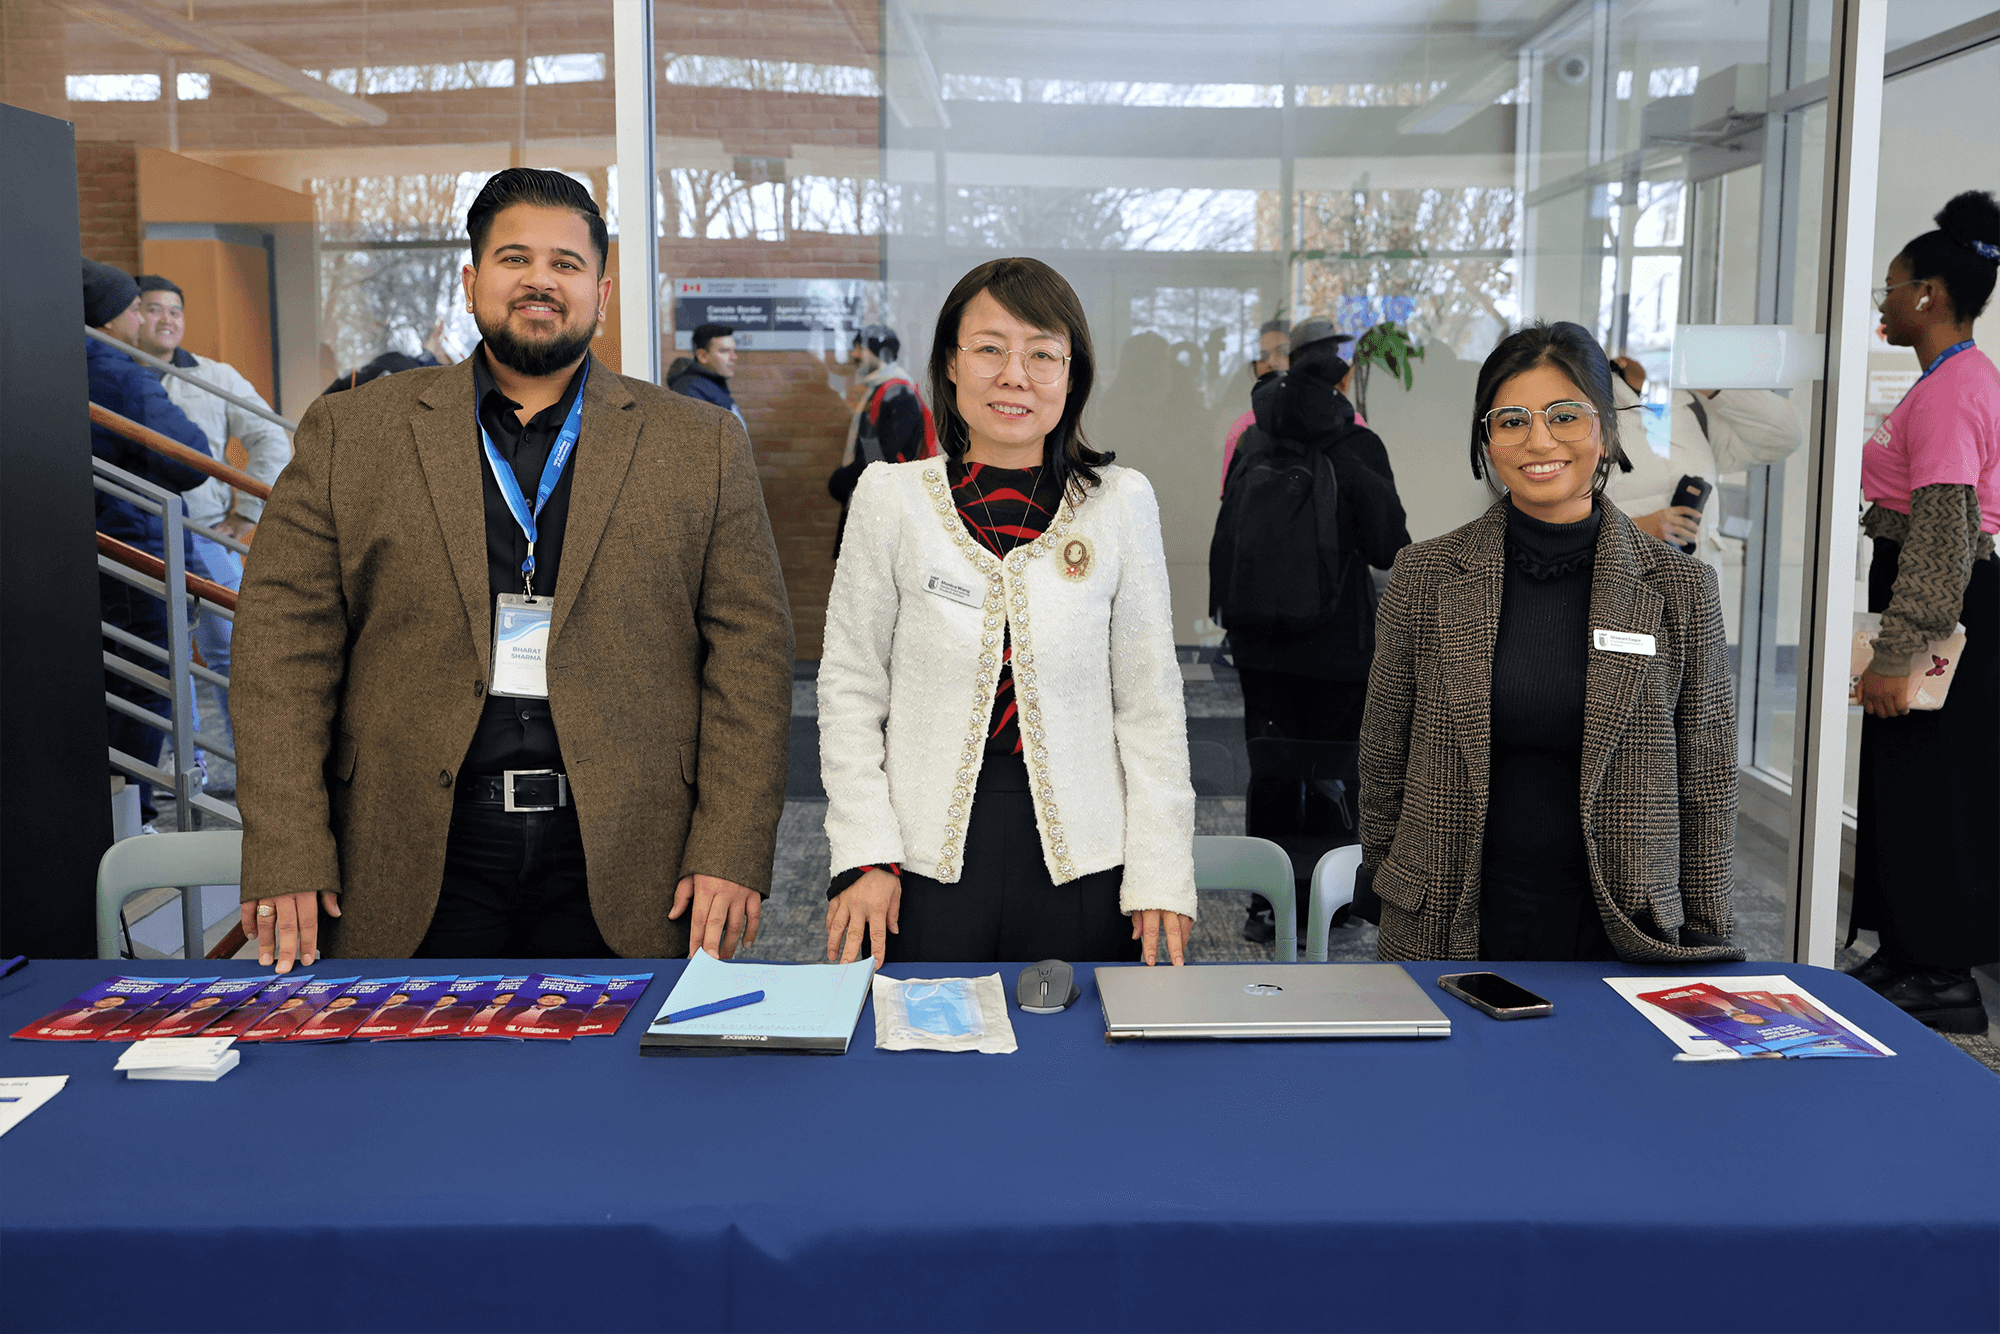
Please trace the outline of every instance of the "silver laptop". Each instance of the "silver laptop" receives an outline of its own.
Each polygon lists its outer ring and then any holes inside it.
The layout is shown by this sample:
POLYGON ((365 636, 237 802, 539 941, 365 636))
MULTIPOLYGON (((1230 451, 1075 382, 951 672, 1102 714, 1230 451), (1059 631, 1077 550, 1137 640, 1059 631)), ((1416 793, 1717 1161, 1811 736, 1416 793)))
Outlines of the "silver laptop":
POLYGON ((1258 964, 1169 967, 1098 967, 1094 972, 1109 1038, 1449 1037, 1450 1020, 1401 966, 1391 963, 1355 964, 1258 964))

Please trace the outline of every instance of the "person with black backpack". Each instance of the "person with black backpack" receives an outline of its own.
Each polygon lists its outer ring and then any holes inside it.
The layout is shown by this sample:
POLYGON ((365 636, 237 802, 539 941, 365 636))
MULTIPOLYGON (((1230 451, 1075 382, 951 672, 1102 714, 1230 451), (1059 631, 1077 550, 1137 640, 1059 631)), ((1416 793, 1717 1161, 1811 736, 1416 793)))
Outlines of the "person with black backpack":
POLYGON ((939 452, 935 421, 912 376, 899 365, 900 341, 894 328, 873 323, 856 332, 850 359, 866 392, 851 420, 841 466, 829 477, 828 492, 841 506, 833 555, 837 560, 852 495, 862 472, 873 462, 899 463, 936 456, 939 452))
MULTIPOLYGON (((1385 444, 1357 419, 1341 387, 1351 369, 1338 350, 1342 340, 1329 321, 1313 318, 1292 330, 1290 370, 1260 383, 1251 396, 1256 422, 1243 432, 1229 468, 1210 554, 1211 616, 1226 629, 1243 690, 1252 775, 1246 819, 1247 833, 1280 841, 1305 877, 1321 852, 1357 838, 1358 741, 1375 641, 1376 584, 1370 570, 1388 568, 1410 538, 1385 444)), ((1244 938, 1262 942, 1276 936, 1271 908, 1253 898, 1244 938)))
POLYGON ((1386 447, 1372 430, 1356 421, 1353 406, 1339 388, 1349 370, 1332 323, 1314 318, 1293 330, 1290 371, 1259 386, 1252 396, 1256 422, 1242 434, 1230 469, 1210 553, 1211 613, 1226 630, 1244 693, 1246 737, 1279 736, 1300 740, 1357 741, 1374 645, 1375 569, 1387 569, 1410 538, 1386 447))

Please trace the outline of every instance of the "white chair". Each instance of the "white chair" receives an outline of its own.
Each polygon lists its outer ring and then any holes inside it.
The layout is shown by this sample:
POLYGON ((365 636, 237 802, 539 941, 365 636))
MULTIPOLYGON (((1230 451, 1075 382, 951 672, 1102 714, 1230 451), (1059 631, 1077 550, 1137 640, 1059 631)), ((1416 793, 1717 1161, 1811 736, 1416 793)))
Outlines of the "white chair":
MULTIPOLYGON (((97 934, 100 959, 122 958, 119 919, 124 902, 134 895, 155 888, 179 888, 183 896, 198 895, 200 886, 240 884, 243 836, 239 829, 154 834, 129 838, 114 843, 101 858, 97 882, 97 934)), ((201 932, 196 931, 192 940, 184 941, 184 957, 192 962, 205 954, 201 932)), ((183 923, 199 921, 199 912, 183 912, 183 923)))
POLYGON ((1308 908, 1306 961, 1326 962, 1331 921, 1339 909, 1352 904, 1356 874, 1362 860, 1362 849, 1357 844, 1331 849, 1319 859, 1312 876, 1308 908))
POLYGON ((1210 835, 1194 837, 1195 877, 1198 891, 1251 891, 1265 897, 1273 906, 1277 935, 1274 944, 1276 961, 1297 962, 1298 948, 1295 911, 1296 891, 1290 858, 1277 843, 1255 837, 1210 835))

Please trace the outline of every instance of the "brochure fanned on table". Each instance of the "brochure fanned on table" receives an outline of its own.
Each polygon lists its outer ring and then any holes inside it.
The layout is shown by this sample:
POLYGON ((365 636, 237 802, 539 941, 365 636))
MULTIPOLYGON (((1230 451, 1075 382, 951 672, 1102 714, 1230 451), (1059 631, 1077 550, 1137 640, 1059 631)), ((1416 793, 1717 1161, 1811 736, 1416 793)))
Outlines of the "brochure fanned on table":
POLYGON ((101 1041, 128 1041, 137 1038, 190 1000, 206 986, 219 980, 217 974, 179 980, 168 989, 151 996, 143 1008, 138 1009, 123 1023, 102 1034, 101 1041))
POLYGON ((511 975, 500 978, 492 992, 454 1036, 465 1038, 497 1038, 506 1036, 499 1028, 529 1003, 522 992, 529 979, 527 975, 511 975))
POLYGON ((1783 975, 1721 977, 1627 977, 1603 979, 1682 1050, 1675 1060, 1697 1061, 1769 1058, 1878 1057, 1896 1053, 1783 975))
POLYGON ((95 1041, 122 1027, 130 1027, 134 1021, 179 984, 172 979, 151 979, 111 976, 54 1011, 17 1030, 12 1037, 33 1040, 95 1041))
POLYGON ((641 1054, 658 1055, 684 1052, 757 1050, 836 1054, 845 1054, 869 992, 874 962, 868 958, 849 964, 773 964, 725 962, 698 950, 640 1040, 641 1054), (750 1005, 673 1024, 665 1023, 667 1015, 762 990, 766 999, 750 1005))
POLYGON ((616 975, 602 978, 606 983, 604 994, 576 1028, 575 1036, 608 1036, 614 1034, 633 1005, 639 1000, 650 984, 653 974, 645 973, 634 975, 616 975))
POLYGON ((532 974, 519 992, 528 1004, 502 1026, 501 1031, 512 1037, 567 1041, 604 992, 607 983, 603 977, 591 976, 532 974))
POLYGON ((353 1035, 355 1031, 407 978, 395 977, 361 979, 352 983, 321 1010, 287 1036, 286 1041, 308 1042, 345 1040, 353 1035))
POLYGON ((377 1040, 385 1040, 407 1037, 428 1015, 434 1003, 456 979, 455 974, 408 978, 391 992, 354 1031, 353 1037, 377 1040))
POLYGON ((501 975, 462 976, 445 988, 423 1019, 408 1034, 409 1038, 456 1037, 470 1020, 491 1000, 503 980, 501 975))
POLYGON ((248 1042, 284 1040, 351 985, 360 980, 357 976, 338 978, 321 978, 308 982, 240 1035, 241 1040, 248 1042))
POLYGON ((203 1031, 203 1037, 239 1037, 264 1020, 314 978, 313 974, 292 974, 274 979, 265 978, 262 989, 203 1031))
POLYGON ((144 1039, 186 1037, 201 1033, 262 990, 267 980, 260 977, 223 978, 206 986, 178 1010, 164 1018, 143 1034, 144 1039))

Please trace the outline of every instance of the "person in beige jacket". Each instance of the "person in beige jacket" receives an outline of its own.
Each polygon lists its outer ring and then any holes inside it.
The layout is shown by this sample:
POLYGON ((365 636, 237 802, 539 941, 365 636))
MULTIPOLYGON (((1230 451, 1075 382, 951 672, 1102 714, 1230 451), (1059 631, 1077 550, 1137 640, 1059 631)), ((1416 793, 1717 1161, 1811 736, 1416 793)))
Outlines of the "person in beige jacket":
POLYGON ((457 367, 410 371, 316 402, 299 425, 293 461, 276 484, 248 563, 237 621, 234 690, 244 834, 242 892, 245 929, 280 972, 323 951, 348 957, 655 957, 754 941, 784 795, 793 641, 785 591, 746 436, 732 415, 610 371, 587 354, 608 293, 605 225, 587 191, 562 174, 513 168, 491 179, 469 212, 465 296, 485 342, 457 367))

